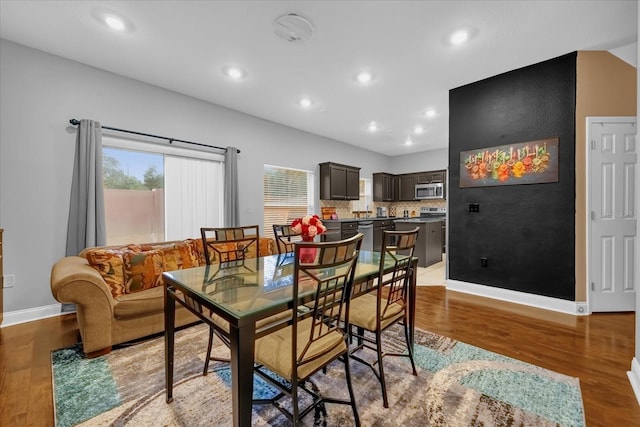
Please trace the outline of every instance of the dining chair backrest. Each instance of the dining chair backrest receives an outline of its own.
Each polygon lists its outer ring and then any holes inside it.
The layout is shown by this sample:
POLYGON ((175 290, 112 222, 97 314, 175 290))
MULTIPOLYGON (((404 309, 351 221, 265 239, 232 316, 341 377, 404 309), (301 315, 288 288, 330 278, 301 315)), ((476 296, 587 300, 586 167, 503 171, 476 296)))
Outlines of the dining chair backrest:
POLYGON ((347 324, 351 339, 357 343, 350 350, 351 358, 365 364, 371 368, 381 384, 384 408, 389 407, 383 360, 387 356, 409 357, 413 375, 417 375, 413 352, 413 347, 409 329, 411 298, 416 298, 409 288, 414 276, 412 269, 415 262, 414 253, 420 227, 407 231, 383 231, 383 239, 377 283, 374 291, 354 296, 350 307, 351 315, 347 324), (407 352, 390 351, 383 348, 382 333, 395 324, 403 324, 407 352), (377 357, 374 361, 364 353, 360 353, 363 349, 374 350, 377 357))
POLYGON ((200 229, 206 264, 209 265, 215 262, 228 262, 241 260, 245 259, 248 251, 254 245, 256 255, 259 255, 259 225, 252 225, 250 226, 226 227, 213 228, 205 227, 200 229))
POLYGON ((377 295, 379 312, 377 318, 378 328, 388 318, 397 314, 397 307, 398 303, 406 311, 408 306, 408 289, 412 274, 411 268, 419 231, 419 226, 414 229, 406 231, 383 231, 383 240, 381 252, 377 295), (388 271, 391 266, 393 271, 388 271), (387 273, 383 273, 386 268, 387 273))
POLYGON ((273 228, 276 246, 279 254, 292 253, 294 252, 295 243, 302 240, 301 234, 296 232, 292 229, 291 225, 287 224, 274 224, 273 228))
MULTIPOLYGON (((342 316, 348 323, 348 307, 352 285, 359 253, 364 234, 360 233, 350 238, 335 242, 303 242, 295 244, 294 279, 293 293, 294 301, 299 301, 300 294, 310 289, 314 289, 312 301, 298 307, 297 314, 294 318, 292 336, 295 342, 298 336, 297 331, 297 324, 304 319, 311 317, 311 323, 308 335, 308 341, 303 343, 293 343, 292 359, 298 369, 319 356, 315 353, 313 344, 329 334, 338 331, 346 337, 340 322, 342 316), (315 251, 315 256, 304 261, 304 251, 315 251), (296 348, 304 348, 302 352, 296 353, 296 348)), ((332 349, 324 348, 323 353, 328 352, 332 349)))
POLYGON ((254 372, 283 392, 270 399, 253 401, 259 403, 270 403, 286 415, 292 425, 301 425, 301 418, 319 408, 323 410, 326 403, 351 405, 356 426, 360 425, 350 373, 348 335, 341 318, 349 318, 350 294, 363 235, 360 233, 348 239, 334 242, 300 242, 295 244, 292 295, 294 303, 285 321, 258 338, 255 343, 255 364, 254 372), (349 398, 320 395, 317 391, 307 386, 309 377, 338 359, 343 362, 349 398), (312 399, 299 399, 299 392, 307 394, 312 399), (290 401, 285 405, 279 399, 289 395, 290 401), (307 404, 304 409, 299 408, 302 403, 307 404))

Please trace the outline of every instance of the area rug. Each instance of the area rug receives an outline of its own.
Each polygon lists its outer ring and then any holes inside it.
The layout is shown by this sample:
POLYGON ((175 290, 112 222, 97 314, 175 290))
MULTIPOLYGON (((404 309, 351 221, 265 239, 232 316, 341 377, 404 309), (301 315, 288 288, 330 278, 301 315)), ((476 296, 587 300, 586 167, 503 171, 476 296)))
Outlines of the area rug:
MULTIPOLYGON (((351 362, 353 383, 362 426, 585 426, 579 380, 425 331, 415 330, 415 357, 419 375, 413 377, 408 358, 385 357, 385 370, 389 395, 389 409, 383 408, 380 385, 371 369, 355 361, 351 362)), ((114 349, 110 354, 93 359, 85 359, 79 345, 52 352, 52 365, 55 415, 57 427, 79 426, 231 426, 230 369, 227 363, 214 363, 208 376, 202 375, 208 332, 207 326, 198 325, 178 331, 176 338, 174 402, 166 404, 164 381, 164 340, 162 336, 114 349)), ((349 406, 326 404, 326 413, 309 414, 305 419, 306 425, 343 426, 353 425, 353 415, 349 406)), ((343 366, 336 361, 325 373, 320 372, 313 376, 313 384, 321 393, 346 395, 343 366)), ((258 426, 284 426, 289 424, 285 417, 271 405, 253 405, 252 424, 258 426)), ((254 376, 254 397, 265 397, 276 391, 254 376)), ((399 327, 387 341, 389 349, 402 349, 402 334, 399 327)), ((214 349, 218 356, 228 355, 228 349, 220 344, 214 349)))

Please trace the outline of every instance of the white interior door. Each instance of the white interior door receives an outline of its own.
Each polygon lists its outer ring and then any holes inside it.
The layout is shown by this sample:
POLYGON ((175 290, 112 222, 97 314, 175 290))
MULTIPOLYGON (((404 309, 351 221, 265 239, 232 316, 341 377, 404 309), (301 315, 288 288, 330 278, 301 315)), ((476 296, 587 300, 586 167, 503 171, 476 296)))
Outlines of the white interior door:
POLYGON ((635 117, 588 117, 587 130, 589 144, 589 208, 590 212, 589 233, 588 275, 590 283, 590 307, 592 312, 615 311, 635 311, 636 291, 634 284, 636 271, 635 262, 637 214, 637 192, 635 184, 637 153, 635 117))

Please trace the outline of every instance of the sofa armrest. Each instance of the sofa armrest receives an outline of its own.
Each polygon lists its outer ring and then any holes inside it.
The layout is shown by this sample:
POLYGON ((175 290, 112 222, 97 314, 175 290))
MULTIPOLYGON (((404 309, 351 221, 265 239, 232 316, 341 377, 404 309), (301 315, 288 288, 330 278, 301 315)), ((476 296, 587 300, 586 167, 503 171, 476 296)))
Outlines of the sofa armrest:
POLYGON ((115 301, 107 285, 98 271, 89 265, 88 261, 84 257, 74 256, 68 256, 58 261, 52 268, 50 282, 52 294, 56 300, 62 303, 76 303, 76 314, 80 331, 85 347, 89 342, 93 342, 92 347, 102 348, 110 346, 111 334, 111 327, 114 316, 114 309, 115 301), (91 336, 90 331, 100 331, 101 337, 91 336))
POLYGON ((89 265, 88 261, 84 258, 79 256, 68 256, 58 261, 52 268, 50 282, 52 294, 56 300, 62 303, 73 303, 80 305, 106 304, 111 308, 114 304, 114 300, 108 287, 104 280, 98 271, 89 265))

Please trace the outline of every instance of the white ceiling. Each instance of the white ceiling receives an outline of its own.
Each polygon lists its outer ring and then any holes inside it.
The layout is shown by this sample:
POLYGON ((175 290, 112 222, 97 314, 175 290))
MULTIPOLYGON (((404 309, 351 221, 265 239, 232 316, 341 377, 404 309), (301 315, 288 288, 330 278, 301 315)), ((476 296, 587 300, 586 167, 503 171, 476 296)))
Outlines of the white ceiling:
POLYGON ((613 50, 628 54, 626 60, 636 66, 637 1, 218 1, 1 1, 0 6, 0 37, 103 69, 269 120, 391 156, 446 147, 448 143, 448 91, 453 88, 578 50, 613 50), (310 20, 315 30, 309 41, 291 43, 274 35, 273 20, 291 12, 310 20), (106 10, 123 16, 133 28, 126 33, 113 33, 95 17, 106 10), (462 27, 470 28, 474 35, 466 45, 454 47, 447 42, 450 33, 462 27), (222 72, 227 65, 240 65, 248 74, 242 82, 232 82, 222 72), (356 82, 355 74, 364 68, 375 73, 375 80, 366 87, 356 82), (296 104, 302 96, 311 96, 316 102, 308 111, 296 104), (374 134, 367 131, 367 124, 374 119, 382 129, 374 134), (411 130, 420 123, 426 129, 422 135, 411 135, 411 130), (429 107, 439 112, 433 120, 423 117, 429 107), (410 134, 414 144, 406 147, 405 140, 410 134))

